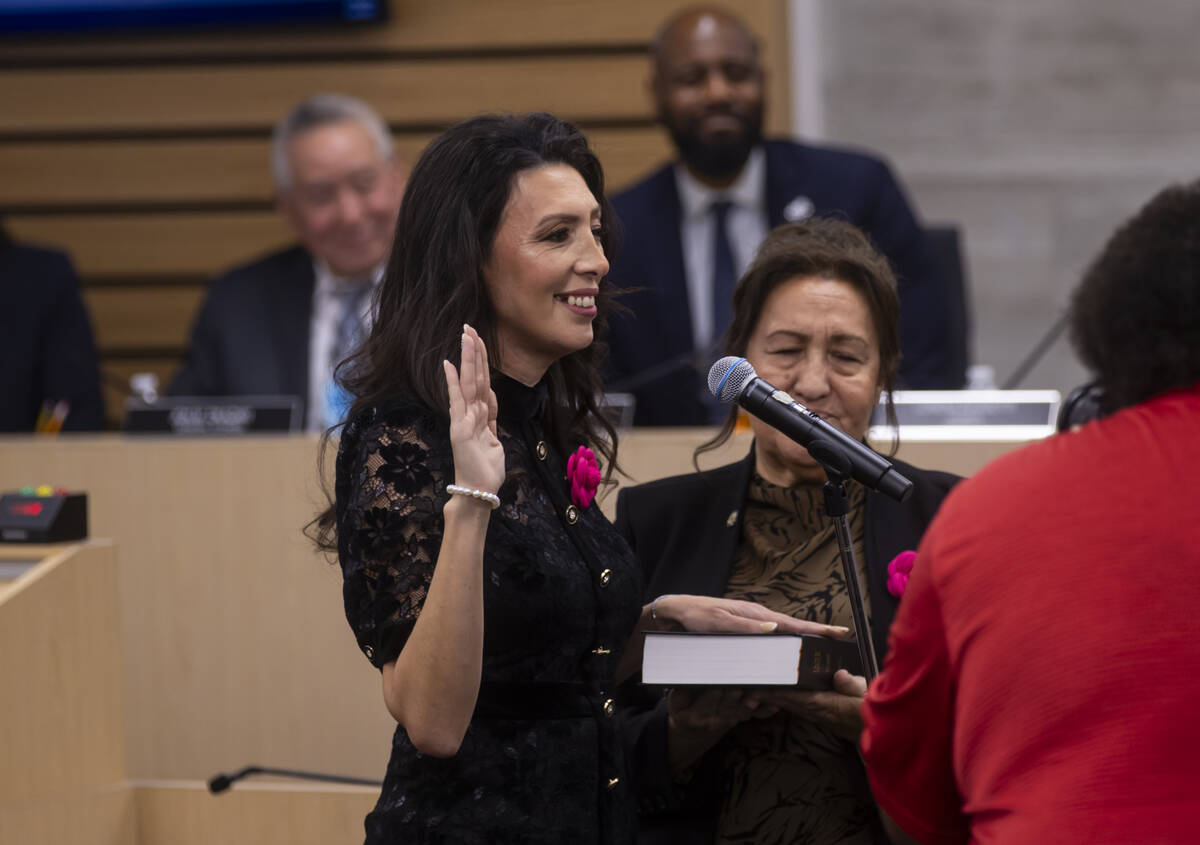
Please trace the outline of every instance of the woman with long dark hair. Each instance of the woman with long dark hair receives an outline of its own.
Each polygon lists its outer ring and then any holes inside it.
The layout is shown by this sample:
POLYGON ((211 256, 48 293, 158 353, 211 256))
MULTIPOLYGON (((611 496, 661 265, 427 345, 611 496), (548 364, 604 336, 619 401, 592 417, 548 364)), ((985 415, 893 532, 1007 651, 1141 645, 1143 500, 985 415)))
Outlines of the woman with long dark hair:
POLYGON ((412 169, 371 334, 341 372, 354 401, 338 447, 335 508, 318 520, 324 546, 336 550, 343 571, 346 614, 364 654, 381 670, 385 703, 398 722, 381 798, 366 822, 368 842, 631 842, 634 823, 611 697, 615 678, 628 674, 640 659, 640 629, 661 623, 695 629, 831 631, 748 603, 680 596, 642 609, 640 579, 627 547, 593 502, 601 460, 610 472, 616 459, 616 434, 597 409, 599 342, 612 296, 607 279, 611 219, 598 160, 576 128, 547 114, 477 117, 449 130, 433 142, 412 169))

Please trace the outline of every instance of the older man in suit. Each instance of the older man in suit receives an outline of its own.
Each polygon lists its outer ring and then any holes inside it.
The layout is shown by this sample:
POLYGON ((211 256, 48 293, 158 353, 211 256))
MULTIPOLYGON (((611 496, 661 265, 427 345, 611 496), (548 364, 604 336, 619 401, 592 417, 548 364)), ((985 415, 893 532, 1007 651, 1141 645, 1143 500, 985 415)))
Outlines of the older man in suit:
POLYGON ((381 278, 388 255, 404 183, 404 168, 395 160, 390 133, 381 119, 366 104, 344 95, 322 94, 301 102, 275 126, 271 153, 277 205, 301 243, 232 270, 212 282, 194 326, 187 359, 168 390, 174 395, 224 395, 279 394, 299 396, 304 402, 307 429, 317 430, 340 423, 346 401, 332 380, 332 371, 369 329, 371 293, 381 278))
POLYGON ((637 397, 637 425, 685 425, 706 423, 720 416, 706 396, 702 380, 728 326, 733 285, 769 228, 815 215, 842 217, 864 230, 891 262, 901 285, 902 385, 912 388, 960 387, 965 374, 953 371, 947 335, 948 307, 942 281, 934 266, 922 231, 900 187, 883 160, 862 153, 762 137, 764 78, 756 39, 741 20, 718 7, 685 8, 665 23, 653 42, 652 91, 659 119, 671 136, 680 157, 612 199, 622 224, 624 244, 613 260, 612 278, 621 286, 635 290, 622 299, 633 313, 612 319, 610 390, 627 390, 637 397))

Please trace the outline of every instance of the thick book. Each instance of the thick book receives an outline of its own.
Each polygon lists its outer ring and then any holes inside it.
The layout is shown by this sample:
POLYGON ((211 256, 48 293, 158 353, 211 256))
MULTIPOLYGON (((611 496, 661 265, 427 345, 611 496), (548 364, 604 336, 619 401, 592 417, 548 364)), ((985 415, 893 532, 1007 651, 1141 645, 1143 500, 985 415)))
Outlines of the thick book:
POLYGON ((660 686, 785 686, 811 690, 830 689, 835 671, 844 668, 854 674, 863 674, 857 643, 854 639, 839 640, 815 635, 714 633, 646 631, 642 671, 642 683, 660 686))

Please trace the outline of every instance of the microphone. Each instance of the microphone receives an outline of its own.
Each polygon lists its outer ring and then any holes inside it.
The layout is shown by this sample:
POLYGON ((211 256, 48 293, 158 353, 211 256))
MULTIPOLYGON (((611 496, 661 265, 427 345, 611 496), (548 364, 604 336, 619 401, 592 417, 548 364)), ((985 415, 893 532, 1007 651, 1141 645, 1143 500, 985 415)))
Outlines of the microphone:
POLYGON ((753 367, 743 358, 728 355, 714 363, 708 375, 708 387, 720 402, 727 404, 736 402, 747 411, 806 448, 816 442, 815 457, 824 464, 839 463, 848 475, 871 489, 884 494, 897 501, 903 501, 911 494, 912 482, 895 470, 891 462, 864 444, 856 440, 796 402, 791 396, 758 377, 753 367), (830 444, 843 454, 844 461, 821 460, 828 454, 830 444))

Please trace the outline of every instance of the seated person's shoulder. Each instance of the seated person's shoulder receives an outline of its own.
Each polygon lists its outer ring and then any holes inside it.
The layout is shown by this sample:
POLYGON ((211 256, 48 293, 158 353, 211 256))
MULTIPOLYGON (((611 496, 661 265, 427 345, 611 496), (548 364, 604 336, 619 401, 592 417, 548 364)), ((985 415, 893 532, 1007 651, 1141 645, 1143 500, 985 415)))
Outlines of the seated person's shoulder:
POLYGON ((237 265, 213 278, 209 284, 209 294, 237 295, 239 291, 246 292, 262 286, 292 279, 312 278, 312 258, 301 246, 293 246, 267 254, 237 265))
POLYGON ((64 285, 78 288, 78 278, 68 254, 60 250, 41 246, 16 243, 11 243, 5 248, 0 248, 0 272, 6 281, 13 282, 28 280, 37 282, 40 286, 49 285, 60 288, 64 285))
POLYGON ((766 141, 770 158, 777 163, 781 161, 789 163, 807 172, 818 173, 838 173, 844 175, 858 175, 862 177, 880 178, 890 173, 890 167, 879 154, 862 148, 840 145, 814 145, 782 140, 766 141))

